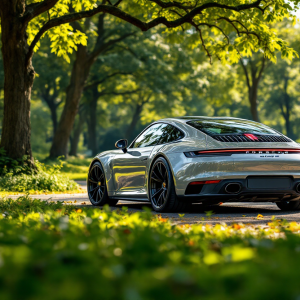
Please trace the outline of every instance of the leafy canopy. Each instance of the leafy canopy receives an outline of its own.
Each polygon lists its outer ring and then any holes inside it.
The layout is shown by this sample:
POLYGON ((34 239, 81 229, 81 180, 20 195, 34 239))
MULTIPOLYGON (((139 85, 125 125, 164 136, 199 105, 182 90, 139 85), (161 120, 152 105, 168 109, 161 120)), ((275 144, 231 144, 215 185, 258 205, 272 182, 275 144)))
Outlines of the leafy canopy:
POLYGON ((255 1, 235 0, 220 0, 216 1, 200 0, 180 0, 176 1, 162 0, 114 0, 109 1, 85 0, 46 0, 42 1, 32 0, 27 2, 27 14, 30 21, 27 28, 31 50, 37 50, 39 46, 39 40, 46 35, 50 37, 52 51, 69 61, 68 55, 77 49, 78 44, 87 45, 87 37, 84 33, 73 29, 69 23, 89 17, 98 13, 105 13, 116 17, 115 22, 122 20, 130 23, 144 31, 160 25, 165 25, 170 41, 177 42, 189 35, 191 47, 202 47, 210 59, 216 58, 225 63, 235 63, 243 56, 251 56, 253 52, 261 51, 265 56, 274 62, 276 61, 276 52, 280 50, 282 58, 290 60, 297 55, 295 51, 287 45, 285 41, 278 37, 273 24, 281 21, 285 18, 291 18, 296 23, 296 18, 293 14, 298 8, 298 0, 289 1, 279 0, 259 0, 255 1), (185 35, 180 35, 177 31, 184 31, 185 35))

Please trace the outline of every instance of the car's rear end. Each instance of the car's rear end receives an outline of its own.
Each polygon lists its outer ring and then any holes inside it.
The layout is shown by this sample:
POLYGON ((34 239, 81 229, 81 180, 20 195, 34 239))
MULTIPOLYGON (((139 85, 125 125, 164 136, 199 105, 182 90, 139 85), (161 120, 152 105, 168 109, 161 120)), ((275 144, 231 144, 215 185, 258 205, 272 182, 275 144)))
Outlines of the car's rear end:
POLYGON ((300 196, 300 148, 298 144, 280 133, 262 124, 246 120, 229 118, 209 119, 190 120, 185 123, 206 136, 206 149, 189 149, 181 155, 181 163, 175 165, 174 172, 177 188, 177 194, 187 200, 198 202, 209 201, 213 202, 236 201, 287 201, 298 200, 300 196))

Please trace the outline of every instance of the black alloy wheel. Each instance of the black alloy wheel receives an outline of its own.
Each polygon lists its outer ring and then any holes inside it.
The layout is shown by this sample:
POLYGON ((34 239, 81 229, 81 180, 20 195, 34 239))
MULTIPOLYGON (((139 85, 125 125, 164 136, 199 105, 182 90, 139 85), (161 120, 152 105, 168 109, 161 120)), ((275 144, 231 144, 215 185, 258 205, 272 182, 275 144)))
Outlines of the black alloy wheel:
POLYGON ((188 209, 190 206, 190 204, 183 201, 179 201, 176 194, 174 182, 172 175, 171 170, 168 163, 165 158, 161 157, 156 159, 150 171, 149 182, 149 196, 153 209, 158 212, 163 212, 182 211, 188 209))
POLYGON ((161 160, 158 160, 154 165, 152 169, 150 181, 150 192, 151 202, 153 206, 157 209, 161 209, 165 204, 168 198, 168 196, 170 192, 169 177, 168 171, 166 167, 161 160))
POLYGON ((96 206, 101 206, 107 204, 111 205, 115 205, 118 201, 119 200, 110 199, 108 196, 104 171, 100 162, 95 162, 92 166, 89 171, 87 183, 88 193, 89 198, 91 203, 96 206))

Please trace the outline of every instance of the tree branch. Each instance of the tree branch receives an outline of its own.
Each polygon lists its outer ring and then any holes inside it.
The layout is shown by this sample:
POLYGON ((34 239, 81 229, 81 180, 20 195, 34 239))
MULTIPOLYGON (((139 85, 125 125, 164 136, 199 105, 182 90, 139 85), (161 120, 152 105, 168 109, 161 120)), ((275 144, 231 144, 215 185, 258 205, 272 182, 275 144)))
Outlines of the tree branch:
POLYGON ((100 43, 97 48, 96 46, 94 50, 91 54, 90 53, 89 59, 93 59, 98 56, 106 50, 111 46, 125 39, 130 36, 134 35, 136 33, 127 33, 120 37, 115 39, 112 39, 105 43, 101 45, 100 43))
POLYGON ((248 71, 241 58, 240 61, 240 62, 244 71, 244 73, 246 77, 247 87, 248 85, 249 91, 251 87, 251 86, 249 78, 248 71))
MULTIPOLYGON (((166 26, 168 28, 174 28, 179 26, 185 23, 190 23, 196 15, 201 14, 203 10, 211 8, 221 8, 225 9, 239 12, 247 9, 256 8, 262 10, 259 6, 262 0, 258 0, 254 2, 247 4, 243 4, 236 6, 232 6, 213 2, 204 4, 200 6, 194 8, 184 15, 176 20, 169 21, 164 17, 158 17, 148 22, 144 22, 137 18, 128 14, 117 7, 109 5, 98 5, 98 7, 91 10, 75 13, 70 14, 55 18, 47 22, 40 30, 35 37, 29 48, 27 56, 27 64, 28 64, 33 54, 34 47, 35 47, 39 40, 47 30, 60 25, 73 22, 81 19, 91 17, 98 13, 107 13, 123 20, 137 27, 143 31, 146 31, 161 24, 166 26)), ((162 2, 162 5, 164 5, 162 1, 156 0, 151 1, 158 3, 162 2)), ((57 0, 44 0, 48 2, 57 0)))
POLYGON ((262 60, 262 65, 259 71, 259 73, 257 79, 259 81, 260 81, 262 74, 265 68, 265 63, 266 59, 264 56, 262 60))
POLYGON ((86 90, 98 85, 104 82, 108 79, 117 75, 129 75, 132 73, 120 72, 117 72, 113 73, 109 75, 98 81, 96 81, 86 86, 85 86, 84 90, 86 90))
POLYGON ((31 4, 26 6, 26 9, 23 18, 23 23, 27 25, 32 19, 45 12, 52 8, 52 7, 56 5, 56 3, 60 0, 44 0, 44 1, 36 3, 31 4))
POLYGON ((105 92, 100 94, 103 95, 108 95, 110 94, 118 96, 116 95, 122 95, 131 94, 135 93, 139 91, 139 89, 137 89, 132 91, 118 92, 105 92))

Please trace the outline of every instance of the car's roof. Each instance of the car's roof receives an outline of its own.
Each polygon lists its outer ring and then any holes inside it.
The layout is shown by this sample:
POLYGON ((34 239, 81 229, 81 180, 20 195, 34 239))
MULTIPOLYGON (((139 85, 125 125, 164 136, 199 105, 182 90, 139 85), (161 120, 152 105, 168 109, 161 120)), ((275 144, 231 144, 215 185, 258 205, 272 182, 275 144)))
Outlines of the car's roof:
POLYGON ((189 121, 196 120, 205 120, 207 121, 212 120, 210 121, 217 120, 232 120, 232 121, 236 120, 240 120, 249 121, 249 120, 239 118, 229 117, 215 117, 197 116, 185 116, 181 117, 167 118, 159 120, 160 121, 175 121, 183 123, 185 123, 189 121))

